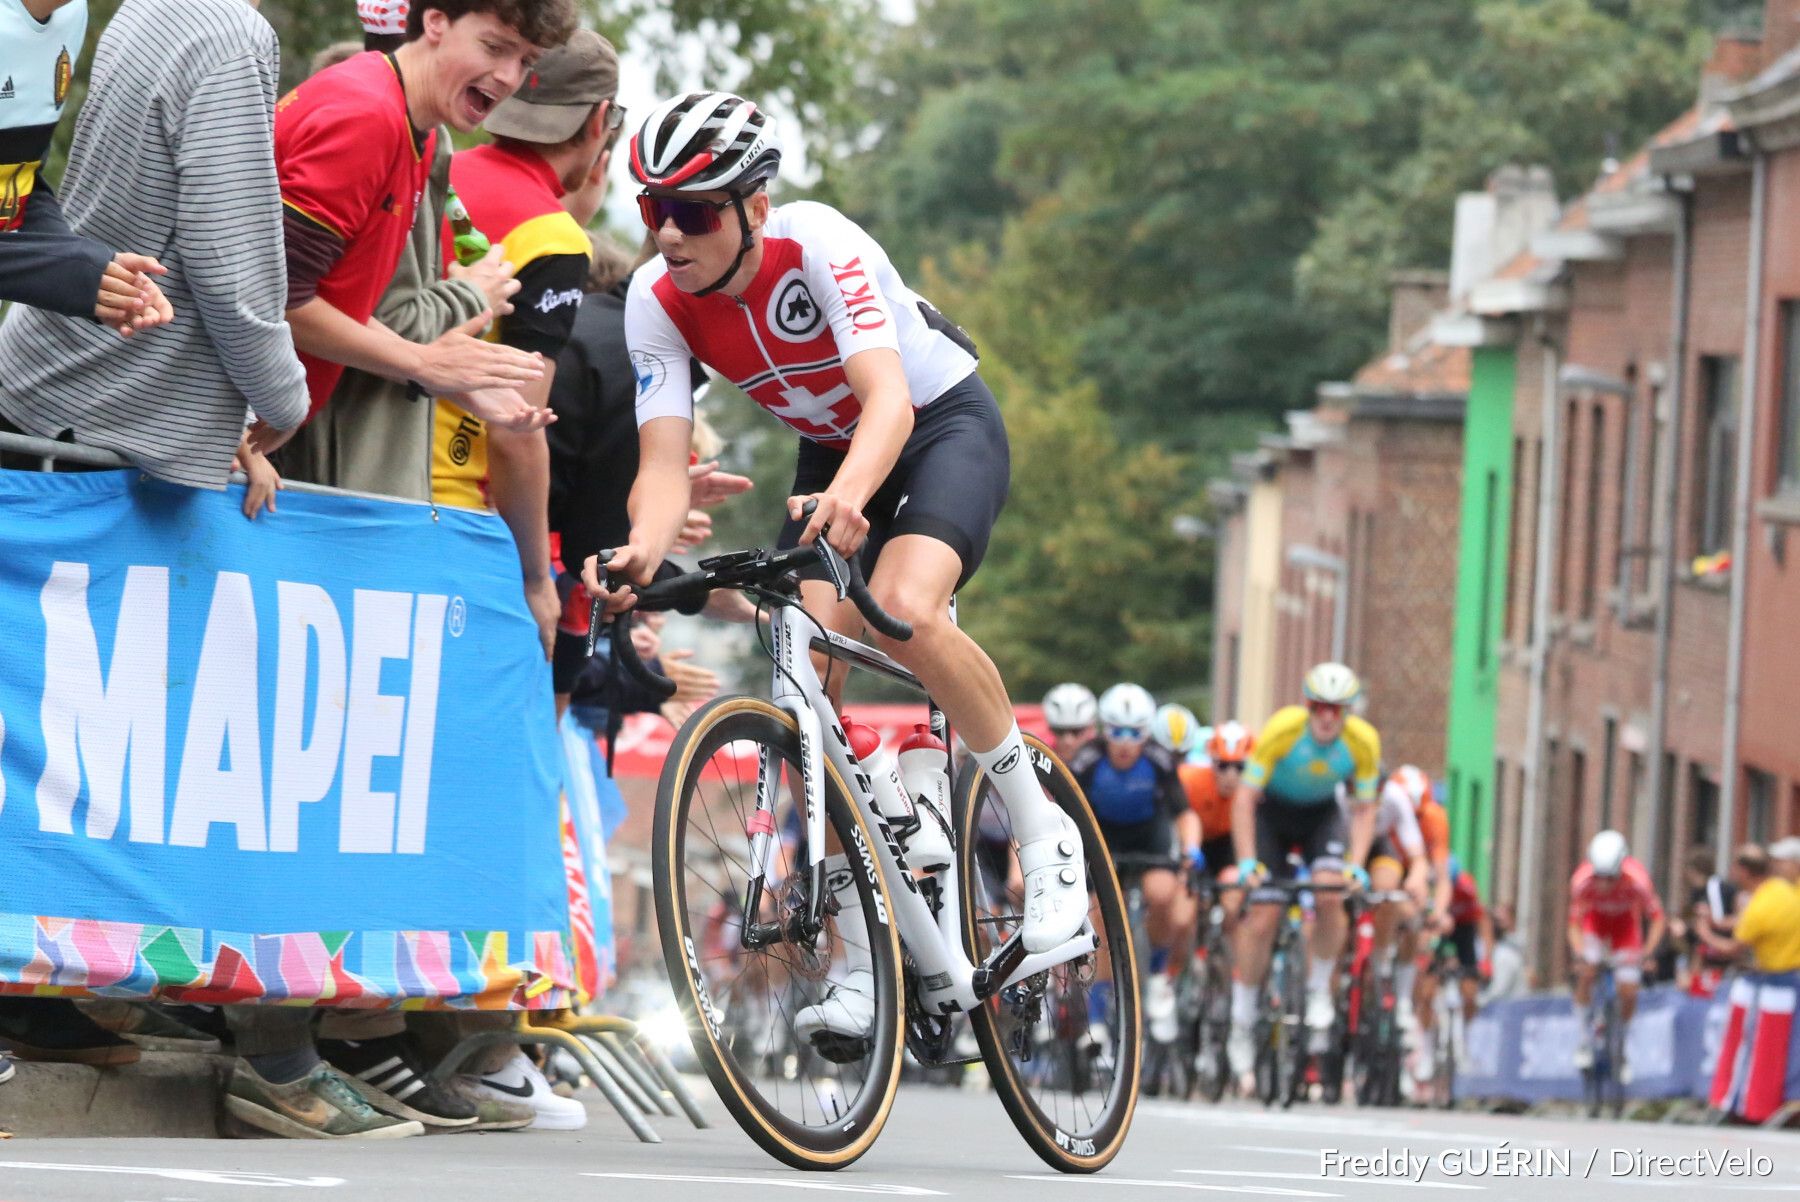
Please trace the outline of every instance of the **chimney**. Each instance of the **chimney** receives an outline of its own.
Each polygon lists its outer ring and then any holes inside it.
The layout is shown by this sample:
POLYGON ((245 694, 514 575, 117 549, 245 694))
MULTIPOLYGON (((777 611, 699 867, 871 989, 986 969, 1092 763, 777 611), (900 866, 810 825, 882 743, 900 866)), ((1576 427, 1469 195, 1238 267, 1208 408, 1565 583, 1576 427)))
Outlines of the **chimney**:
POLYGON ((1426 327, 1434 316, 1447 305, 1449 298, 1449 277, 1445 272, 1430 270, 1408 270, 1396 272, 1390 277, 1391 301, 1388 348, 1396 350, 1405 348, 1415 334, 1426 327))
POLYGON ((1699 98, 1702 107, 1710 108, 1720 103, 1724 94, 1742 85, 1757 74, 1762 64, 1762 44, 1755 36, 1741 33, 1725 33, 1718 37, 1707 62, 1702 69, 1699 98))
POLYGON ((1522 166, 1509 164, 1492 173, 1483 192, 1463 193, 1457 199, 1449 293, 1458 302, 1529 246, 1531 239, 1554 223, 1559 213, 1551 173, 1542 165, 1522 166))
POLYGON ((1778 60, 1800 43, 1800 0, 1766 0, 1764 11, 1761 64, 1766 66, 1778 60))

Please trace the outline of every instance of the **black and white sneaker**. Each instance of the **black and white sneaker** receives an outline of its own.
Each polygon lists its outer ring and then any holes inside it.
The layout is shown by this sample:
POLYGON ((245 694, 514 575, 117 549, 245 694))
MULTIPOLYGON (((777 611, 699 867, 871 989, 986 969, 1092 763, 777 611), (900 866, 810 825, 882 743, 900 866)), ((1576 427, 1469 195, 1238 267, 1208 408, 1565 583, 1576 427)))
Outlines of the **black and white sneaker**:
POLYGON ((360 1096, 371 1105, 385 1113, 424 1124, 427 1128, 456 1129, 474 1126, 479 1116, 473 1101, 430 1081, 403 1036, 396 1035, 363 1041, 321 1039, 317 1047, 322 1058, 345 1077, 360 1096))

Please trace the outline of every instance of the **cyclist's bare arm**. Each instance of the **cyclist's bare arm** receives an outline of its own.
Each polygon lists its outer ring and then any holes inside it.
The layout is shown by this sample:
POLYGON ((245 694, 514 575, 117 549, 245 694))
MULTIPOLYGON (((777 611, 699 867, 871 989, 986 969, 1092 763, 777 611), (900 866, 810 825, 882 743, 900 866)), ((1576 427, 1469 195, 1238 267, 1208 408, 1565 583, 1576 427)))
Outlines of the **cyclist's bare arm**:
POLYGON ((1180 846, 1185 856, 1200 848, 1204 838, 1199 815, 1189 808, 1177 816, 1176 829, 1180 846))
MULTIPOLYGON (((693 426, 689 418, 657 417, 639 426, 640 449, 638 470, 628 502, 631 524, 630 542, 618 551, 610 565, 601 564, 591 555, 581 569, 584 586, 596 597, 606 596, 603 577, 607 566, 639 583, 647 583, 675 544, 690 507, 690 484, 688 462, 693 426)), ((608 610, 614 612, 629 605, 624 598, 609 600, 608 610)))
POLYGON ((1350 803, 1350 828, 1348 864, 1360 865, 1365 862, 1372 844, 1379 808, 1377 803, 1352 796, 1350 803))
MULTIPOLYGON (((914 418, 911 396, 899 353, 889 348, 874 348, 853 354, 844 364, 845 378, 863 408, 844 460, 826 491, 817 495, 818 507, 801 535, 802 545, 810 542, 823 527, 830 526, 832 546, 846 556, 859 550, 869 527, 861 511, 894 468, 912 430, 914 418)), ((790 516, 797 518, 807 497, 795 497, 789 503, 790 516)))
POLYGON ((1262 796, 1261 790, 1248 784, 1240 784, 1232 800, 1232 834, 1235 854, 1239 862, 1255 859, 1255 836, 1254 832, 1255 810, 1262 796))

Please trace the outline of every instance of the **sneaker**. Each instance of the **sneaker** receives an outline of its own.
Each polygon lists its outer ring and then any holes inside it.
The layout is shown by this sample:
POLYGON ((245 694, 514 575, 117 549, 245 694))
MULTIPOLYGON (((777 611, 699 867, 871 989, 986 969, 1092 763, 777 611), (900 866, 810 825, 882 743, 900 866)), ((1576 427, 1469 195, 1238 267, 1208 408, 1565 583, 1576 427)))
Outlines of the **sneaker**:
POLYGON ((1329 1030, 1335 1022, 1336 1012, 1332 997, 1327 990, 1309 992, 1305 1008, 1304 1023, 1309 1030, 1316 1032, 1329 1030))
POLYGON ((462 1101, 475 1110, 477 1119, 466 1127, 448 1129, 455 1131, 517 1130, 529 1127, 536 1116, 536 1109, 521 1100, 483 1089, 475 1075, 459 1074, 442 1082, 440 1087, 445 1094, 462 1101))
POLYGON ((1175 993, 1173 984, 1164 973, 1154 973, 1145 981, 1143 999, 1149 1034, 1157 1043, 1168 1044, 1173 1043, 1178 1034, 1175 993))
POLYGON ((585 1127, 588 1120, 587 1109, 578 1101, 557 1096, 541 1072, 522 1052, 518 1052, 498 1070, 479 1075, 473 1087, 478 1092, 529 1106, 534 1114, 529 1128, 537 1130, 575 1131, 585 1127))
POLYGON ((98 1026, 130 1041, 143 1050, 208 1054, 220 1051, 221 1041, 212 1035, 175 1020, 159 1005, 108 998, 77 1002, 78 1008, 98 1026))
POLYGON ((444 1091, 439 1084, 431 1081, 403 1036, 391 1035, 369 1040, 318 1040, 319 1055, 348 1081, 351 1087, 372 1106, 388 1114, 433 1128, 460 1128, 472 1125, 478 1116, 476 1106, 444 1091))
POLYGON ((142 1056, 138 1046, 100 1027, 66 999, 8 999, 0 1003, 0 1050, 10 1051, 18 1060, 82 1064, 102 1067, 133 1064, 142 1056))
POLYGON ((243 1059, 236 1061, 225 1100, 226 1114, 255 1129, 284 1138, 329 1139, 395 1139, 424 1134, 424 1126, 416 1121, 398 1119, 381 1113, 367 1104, 341 1075, 322 1062, 294 1083, 277 1084, 266 1081, 243 1059))
POLYGON ((800 1010, 794 1017, 794 1031, 797 1039, 810 1043, 830 1061, 845 1063, 863 1058, 874 1027, 875 1014, 873 979, 866 970, 855 970, 842 982, 831 986, 823 1000, 800 1010))
POLYGON ((1028 954, 1050 951, 1076 936, 1087 917, 1088 902, 1079 830, 1068 816, 1062 813, 1063 833, 1033 840, 1019 847, 1019 861, 1024 880, 1025 905, 1021 939, 1028 954))
POLYGON ((1253 1034, 1250 1028, 1233 1024, 1229 1032, 1226 1047, 1229 1066, 1233 1076, 1242 1079, 1254 1072, 1255 1049, 1253 1034))

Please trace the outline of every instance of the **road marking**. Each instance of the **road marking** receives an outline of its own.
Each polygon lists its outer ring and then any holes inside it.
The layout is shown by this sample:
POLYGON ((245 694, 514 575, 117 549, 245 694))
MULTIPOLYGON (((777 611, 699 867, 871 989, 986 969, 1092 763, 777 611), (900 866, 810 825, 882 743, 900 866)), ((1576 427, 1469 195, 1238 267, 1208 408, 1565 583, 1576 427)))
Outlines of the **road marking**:
POLYGON ((899 1196, 944 1196, 942 1192, 922 1187, 873 1183, 865 1184, 851 1184, 776 1176, 759 1177, 745 1176, 721 1176, 615 1172, 611 1173, 585 1172, 584 1177, 707 1184, 727 1184, 769 1186, 837 1192, 899 1196))
POLYGON ((1484 1186, 1456 1183, 1422 1182, 1381 1177, 1356 1178, 1348 1177, 1328 1177, 1318 1174, 1306 1174, 1232 1170, 1176 1169, 1177 1173, 1206 1176, 1302 1181, 1318 1184, 1357 1184, 1464 1191, 1482 1191, 1484 1186))
POLYGON ((345 1184, 345 1179, 334 1177, 285 1177, 269 1174, 198 1169, 43 1162, 0 1161, 0 1169, 19 1169, 148 1176, 174 1180, 211 1184, 256 1186, 282 1188, 288 1187, 329 1188, 345 1184))
POLYGON ((1166 1188, 1245 1195, 1304 1198, 1342 1198, 1343 1194, 1268 1186, 1232 1186, 1158 1179, 1123 1178, 1106 1175, 1087 1175, 1039 1174, 1031 1175, 1009 1174, 1010 1179, 1088 1185, 1103 1185, 1166 1188))

